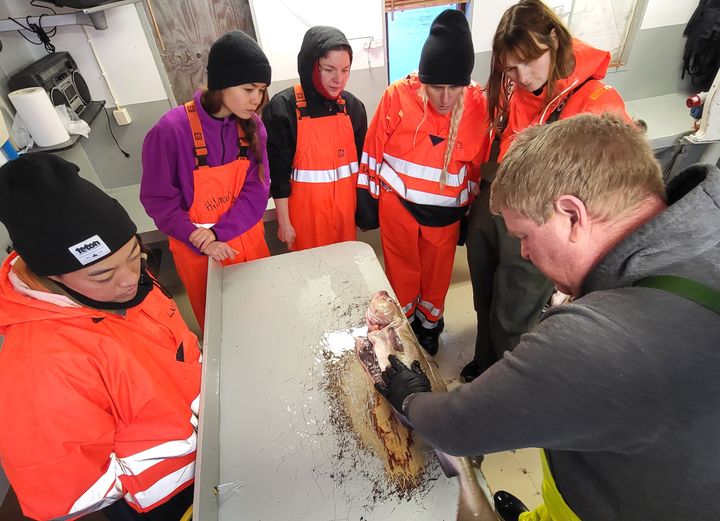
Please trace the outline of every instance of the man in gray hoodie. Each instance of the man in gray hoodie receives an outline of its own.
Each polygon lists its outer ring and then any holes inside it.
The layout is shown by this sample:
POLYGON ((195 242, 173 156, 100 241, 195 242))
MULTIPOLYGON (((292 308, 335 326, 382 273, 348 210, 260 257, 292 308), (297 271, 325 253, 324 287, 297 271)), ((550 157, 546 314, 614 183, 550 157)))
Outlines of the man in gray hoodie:
POLYGON ((496 506, 503 519, 609 521, 717 520, 720 515, 715 504, 720 486, 720 213, 720 171, 714 166, 696 165, 680 173, 665 190, 658 164, 643 136, 635 128, 611 116, 583 115, 524 131, 508 153, 492 186, 491 210, 502 215, 510 232, 521 240, 523 256, 540 268, 561 290, 576 297, 572 303, 550 309, 533 331, 523 336, 518 347, 474 381, 451 393, 429 393, 423 376, 394 361, 383 394, 410 420, 416 431, 438 449, 456 455, 473 455, 525 447, 542 447, 544 505, 529 514, 508 494, 496 494, 496 506), (651 288, 656 276, 672 276, 677 283, 675 290, 651 288))

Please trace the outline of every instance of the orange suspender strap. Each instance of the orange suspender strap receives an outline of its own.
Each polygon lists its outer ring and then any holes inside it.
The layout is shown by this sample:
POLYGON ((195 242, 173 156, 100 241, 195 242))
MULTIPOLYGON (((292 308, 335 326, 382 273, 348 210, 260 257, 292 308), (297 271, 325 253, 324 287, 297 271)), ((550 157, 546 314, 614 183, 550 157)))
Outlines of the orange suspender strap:
POLYGON ((189 101, 184 104, 188 119, 191 129, 194 146, 194 151, 196 168, 200 168, 207 167, 207 149, 199 116, 194 101, 189 101))
POLYGON ((344 98, 340 97, 339 96, 336 102, 337 104, 337 109, 338 113, 348 114, 347 113, 346 102, 344 98))
MULTIPOLYGON (((208 153, 199 116, 196 109, 194 101, 190 101, 184 104, 190 125, 191 129, 194 146, 194 152, 196 163, 196 168, 208 167, 207 158, 208 153)), ((249 142, 246 138, 245 134, 238 121, 238 158, 248 159, 249 142)))
POLYGON ((307 104, 306 100, 301 84, 295 84, 293 87, 295 96, 296 110, 297 118, 300 119, 308 117, 307 114, 307 104))
MULTIPOLYGON (((309 117, 307 111, 307 102, 301 84, 297 84, 293 86, 295 98, 297 119, 301 119, 309 117)), ((347 114, 346 102, 344 98, 340 97, 336 100, 337 110, 338 113, 347 114)))
POLYGON ((238 120, 237 126, 238 134, 238 158, 248 159, 248 152, 250 144, 248 139, 246 139, 245 133, 241 126, 238 120))

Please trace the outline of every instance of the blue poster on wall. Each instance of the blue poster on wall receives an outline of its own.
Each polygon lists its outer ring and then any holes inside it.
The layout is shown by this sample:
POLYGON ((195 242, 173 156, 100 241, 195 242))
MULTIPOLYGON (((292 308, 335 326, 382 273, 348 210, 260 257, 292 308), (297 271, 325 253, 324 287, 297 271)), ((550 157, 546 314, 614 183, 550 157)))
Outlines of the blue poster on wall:
POLYGON ((391 13, 386 13, 387 27, 389 74, 389 82, 391 83, 403 77, 412 72, 417 71, 422 47, 429 33, 431 23, 443 10, 456 7, 456 3, 449 3, 445 5, 398 11, 391 13))

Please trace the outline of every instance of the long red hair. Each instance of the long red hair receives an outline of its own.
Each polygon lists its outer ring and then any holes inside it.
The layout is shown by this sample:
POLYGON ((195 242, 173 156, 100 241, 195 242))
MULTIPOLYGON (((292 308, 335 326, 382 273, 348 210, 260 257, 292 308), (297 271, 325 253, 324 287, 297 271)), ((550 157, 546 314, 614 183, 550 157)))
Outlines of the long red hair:
POLYGON ((489 118, 496 130, 501 131, 503 125, 502 120, 507 111, 511 90, 511 83, 504 71, 506 58, 509 52, 515 54, 519 59, 531 61, 537 59, 549 50, 551 57, 546 96, 548 101, 555 95, 556 83, 559 79, 568 77, 574 69, 575 63, 572 45, 572 36, 557 15, 540 0, 522 0, 505 11, 496 30, 493 40, 491 66, 491 71, 487 86, 488 106, 489 118))

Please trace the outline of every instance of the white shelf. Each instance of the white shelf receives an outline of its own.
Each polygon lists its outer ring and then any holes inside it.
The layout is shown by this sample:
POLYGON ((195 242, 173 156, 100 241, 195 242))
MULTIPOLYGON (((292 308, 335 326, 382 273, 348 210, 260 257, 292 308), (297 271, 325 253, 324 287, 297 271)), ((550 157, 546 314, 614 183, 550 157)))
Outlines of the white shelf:
MULTIPOLYGON (((101 30, 107 28, 103 12, 109 9, 141 2, 143 0, 120 0, 120 1, 108 3, 94 7, 78 10, 74 12, 51 15, 42 15, 42 25, 43 29, 61 26, 72 25, 89 25, 101 30)), ((19 31, 23 30, 17 23, 10 19, 0 19, 0 32, 19 31)), ((40 25, 39 17, 33 15, 27 19, 21 15, 14 18, 27 25, 28 23, 40 25)))
POLYGON ((673 146, 682 137, 693 132, 693 125, 694 121, 685 103, 687 95, 680 92, 666 95, 640 99, 626 102, 626 111, 635 119, 643 119, 648 126, 647 135, 653 149, 659 149, 673 146))

